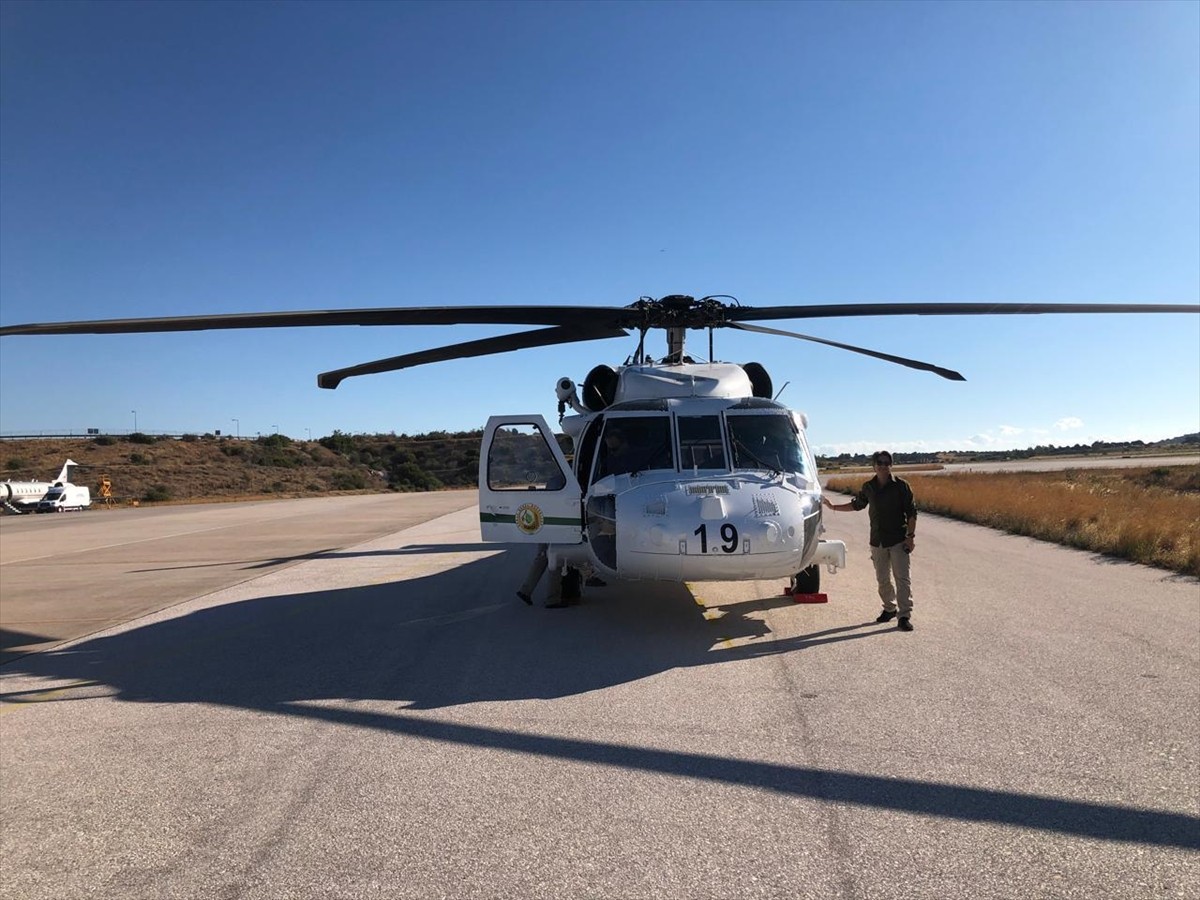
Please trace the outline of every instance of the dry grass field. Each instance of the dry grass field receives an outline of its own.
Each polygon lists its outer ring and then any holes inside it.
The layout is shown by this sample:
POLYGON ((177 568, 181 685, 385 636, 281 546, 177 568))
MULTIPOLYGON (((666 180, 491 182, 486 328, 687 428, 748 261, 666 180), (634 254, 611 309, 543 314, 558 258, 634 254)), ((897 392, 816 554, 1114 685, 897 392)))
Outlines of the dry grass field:
MULTIPOLYGON (((1200 465, 1184 465, 1138 469, 1074 469, 1052 472, 965 473, 933 476, 905 475, 916 494, 918 509, 1022 535, 1072 546, 1200 577, 1200 465)), ((836 477, 829 481, 830 488, 848 493, 857 490, 863 478, 836 477)))

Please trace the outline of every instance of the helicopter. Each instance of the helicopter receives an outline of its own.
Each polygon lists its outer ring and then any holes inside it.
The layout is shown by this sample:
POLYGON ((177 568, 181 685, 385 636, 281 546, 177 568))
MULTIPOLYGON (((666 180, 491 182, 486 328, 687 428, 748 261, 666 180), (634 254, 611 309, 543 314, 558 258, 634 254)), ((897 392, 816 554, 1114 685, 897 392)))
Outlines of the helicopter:
POLYGON ((845 543, 823 539, 821 488, 804 415, 779 402, 763 365, 714 362, 713 331, 728 328, 819 343, 962 382, 965 376, 941 366, 822 338, 750 323, 784 319, 913 315, 988 315, 1155 313, 1200 313, 1200 304, 877 303, 750 307, 730 295, 641 297, 629 306, 470 306, 321 310, 99 320, 2 326, 0 336, 162 332, 277 327, 491 324, 549 326, 411 353, 320 373, 317 386, 334 390, 344 379, 431 363, 538 347, 639 335, 636 349, 621 366, 596 365, 578 386, 569 376, 556 381, 559 421, 567 440, 570 458, 541 414, 491 416, 483 432, 479 470, 480 533, 484 541, 545 545, 549 567, 563 573, 563 599, 577 595, 581 572, 590 571, 618 578, 683 582, 789 579, 792 595, 819 596, 821 565, 835 571, 845 565, 845 543), (708 361, 697 361, 685 351, 688 330, 708 331, 708 361), (666 353, 656 360, 646 353, 646 337, 653 329, 666 331, 666 353))

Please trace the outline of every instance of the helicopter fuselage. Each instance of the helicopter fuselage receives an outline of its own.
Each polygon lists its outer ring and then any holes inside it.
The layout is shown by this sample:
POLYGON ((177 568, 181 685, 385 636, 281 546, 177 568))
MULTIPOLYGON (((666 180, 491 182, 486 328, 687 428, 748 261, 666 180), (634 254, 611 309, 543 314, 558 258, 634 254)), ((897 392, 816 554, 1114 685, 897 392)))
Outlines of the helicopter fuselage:
POLYGON ((480 513, 484 540, 548 543, 552 564, 587 565, 602 573, 623 578, 686 581, 766 579, 791 576, 815 564, 844 565, 844 544, 821 540, 821 491, 814 460, 804 435, 805 417, 768 397, 751 396, 751 384, 741 367, 727 364, 627 366, 620 371, 612 403, 594 412, 578 401, 568 379, 559 380, 559 399, 579 413, 560 420, 573 454, 570 466, 540 415, 492 417, 485 432, 480 467, 480 513))

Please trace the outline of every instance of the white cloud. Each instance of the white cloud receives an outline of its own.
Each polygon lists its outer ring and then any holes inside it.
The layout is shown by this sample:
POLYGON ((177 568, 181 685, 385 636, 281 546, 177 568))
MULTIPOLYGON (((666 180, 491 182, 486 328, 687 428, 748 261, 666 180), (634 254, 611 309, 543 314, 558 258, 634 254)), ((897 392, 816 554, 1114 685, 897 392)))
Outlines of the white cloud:
POLYGON ((1025 429, 1018 427, 1006 425, 1001 425, 999 430, 1002 436, 1015 436, 1024 433, 1025 429))
POLYGON ((1082 420, 1076 417, 1066 417, 1056 421, 1054 427, 1060 431, 1065 431, 1081 428, 1085 425, 1082 420))

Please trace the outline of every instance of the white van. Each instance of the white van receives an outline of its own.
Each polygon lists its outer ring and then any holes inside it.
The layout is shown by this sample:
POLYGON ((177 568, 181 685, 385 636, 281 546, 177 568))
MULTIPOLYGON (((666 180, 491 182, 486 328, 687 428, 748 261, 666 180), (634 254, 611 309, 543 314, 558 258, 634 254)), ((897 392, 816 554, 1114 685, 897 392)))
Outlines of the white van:
POLYGON ((68 483, 56 483, 37 504, 37 513, 58 512, 70 510, 81 510, 91 505, 89 488, 85 486, 78 486, 68 483))

